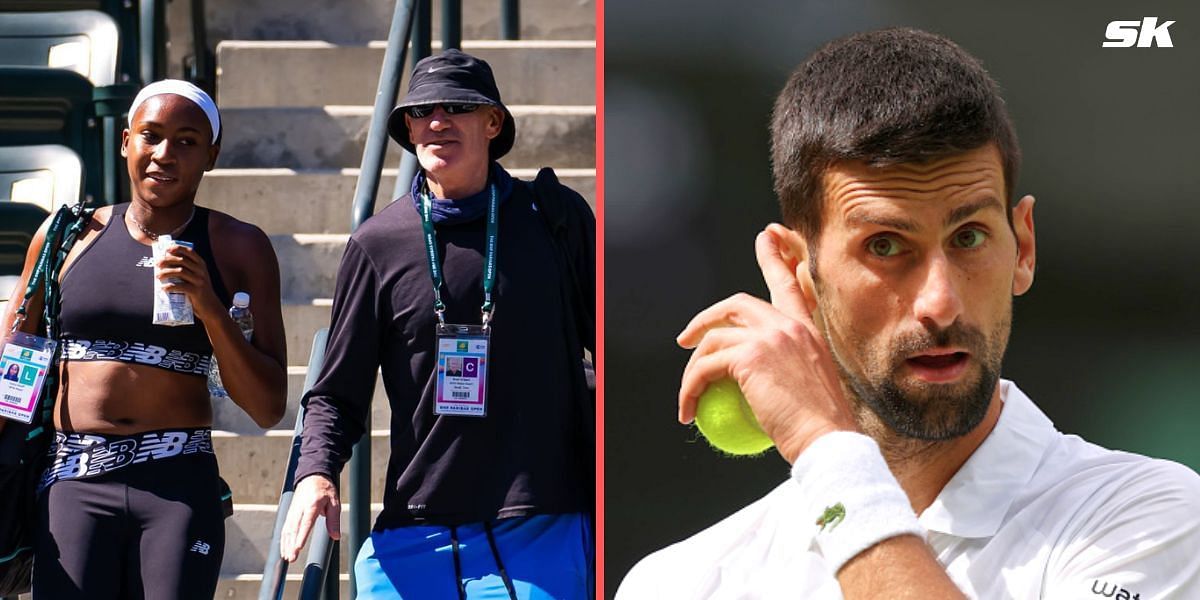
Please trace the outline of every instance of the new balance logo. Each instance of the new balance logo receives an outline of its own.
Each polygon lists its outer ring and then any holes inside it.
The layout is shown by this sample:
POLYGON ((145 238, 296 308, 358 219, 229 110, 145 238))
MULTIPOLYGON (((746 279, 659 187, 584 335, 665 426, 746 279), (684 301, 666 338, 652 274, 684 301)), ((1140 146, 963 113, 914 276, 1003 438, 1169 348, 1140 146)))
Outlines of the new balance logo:
POLYGON ((135 267, 143 267, 154 268, 154 263, 152 257, 142 257, 135 265, 135 267))
POLYGON ((190 549, 191 552, 196 552, 207 556, 211 548, 210 545, 200 540, 197 540, 190 549))
POLYGON ((1174 47, 1168 29, 1176 21, 1167 21, 1160 25, 1158 23, 1158 17, 1145 17, 1140 21, 1114 21, 1109 23, 1105 33, 1107 41, 1102 43, 1103 48, 1126 48, 1136 46, 1140 48, 1155 47, 1174 47))

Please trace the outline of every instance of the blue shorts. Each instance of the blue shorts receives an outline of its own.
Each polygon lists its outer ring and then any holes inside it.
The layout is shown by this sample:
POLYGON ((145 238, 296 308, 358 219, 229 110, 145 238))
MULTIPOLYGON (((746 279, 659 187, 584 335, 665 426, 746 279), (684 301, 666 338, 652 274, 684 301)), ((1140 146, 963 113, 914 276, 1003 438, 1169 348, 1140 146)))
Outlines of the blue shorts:
POLYGON ((594 550, 590 518, 581 513, 502 519, 489 524, 471 523, 451 528, 444 526, 412 526, 373 532, 360 550, 354 566, 358 599, 453 600, 464 597, 470 600, 510 600, 509 582, 518 600, 592 600, 594 596, 594 550), (495 553, 488 536, 489 527, 495 544, 495 553))

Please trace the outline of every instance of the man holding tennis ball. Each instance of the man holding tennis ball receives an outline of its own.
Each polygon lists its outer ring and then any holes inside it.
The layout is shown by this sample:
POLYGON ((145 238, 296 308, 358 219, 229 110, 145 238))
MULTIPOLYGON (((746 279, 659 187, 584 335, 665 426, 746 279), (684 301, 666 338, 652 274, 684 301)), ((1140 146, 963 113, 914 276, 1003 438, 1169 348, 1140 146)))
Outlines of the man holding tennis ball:
POLYGON ((1011 326, 1012 298, 1031 289, 1035 268, 1034 198, 1013 193, 1020 158, 1015 133, 995 83, 977 60, 949 40, 915 30, 891 29, 838 39, 818 51, 796 70, 777 100, 771 127, 774 182, 787 226, 771 224, 755 240, 756 257, 770 291, 770 302, 740 293, 695 315, 676 340, 694 352, 684 372, 679 397, 679 420, 698 423, 709 440, 733 453, 754 453, 773 445, 793 465, 791 478, 768 495, 707 530, 642 560, 622 582, 619 598, 1200 598, 1200 477, 1182 465, 1107 450, 1061 433, 1016 385, 998 377, 1011 326))

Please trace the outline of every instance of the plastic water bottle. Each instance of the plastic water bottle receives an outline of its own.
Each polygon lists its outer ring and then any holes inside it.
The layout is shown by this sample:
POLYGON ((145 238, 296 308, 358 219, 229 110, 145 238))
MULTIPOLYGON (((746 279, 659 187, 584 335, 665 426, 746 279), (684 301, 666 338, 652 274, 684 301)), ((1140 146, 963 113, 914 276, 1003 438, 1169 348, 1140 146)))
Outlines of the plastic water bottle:
MULTIPOLYGON (((231 318, 238 327, 247 341, 251 340, 254 327, 252 314, 249 309, 250 297, 247 292, 237 292, 233 299, 233 304, 229 312, 231 318)), ((212 357, 208 380, 210 396, 217 398, 228 398, 229 396, 221 381, 216 355, 212 357)))

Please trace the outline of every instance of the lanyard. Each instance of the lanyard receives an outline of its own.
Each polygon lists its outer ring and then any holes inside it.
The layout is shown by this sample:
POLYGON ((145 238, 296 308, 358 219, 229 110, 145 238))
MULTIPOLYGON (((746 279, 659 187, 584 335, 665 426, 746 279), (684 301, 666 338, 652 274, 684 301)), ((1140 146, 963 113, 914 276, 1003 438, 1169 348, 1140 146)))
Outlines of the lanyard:
POLYGON ((43 300, 47 331, 51 331, 55 328, 57 319, 58 283, 57 279, 58 273, 77 237, 90 221, 93 209, 85 209, 81 203, 72 208, 62 206, 56 213, 47 232, 34 269, 29 278, 22 302, 18 308, 10 333, 16 332, 27 317, 27 307, 31 299, 41 287, 45 288, 43 300), (73 221, 68 228, 67 218, 73 221))
MULTIPOLYGON (((484 327, 488 326, 493 310, 492 293, 495 282, 495 273, 498 233, 498 194, 496 186, 493 182, 489 185, 490 195, 487 216, 487 227, 482 285, 484 296, 484 301, 481 307, 482 323, 484 327)), ((435 311, 439 324, 444 324, 444 316, 445 306, 441 297, 441 290, 444 280, 438 255, 435 229, 432 219, 432 205, 431 194, 427 192, 422 197, 422 222, 428 259, 435 298, 435 311)))
MULTIPOLYGON (((10 334, 16 332, 26 318, 28 305, 39 288, 43 288, 43 316, 46 335, 54 341, 59 338, 59 287, 58 276, 66 257, 80 234, 90 222, 95 209, 85 208, 81 202, 72 209, 63 205, 56 213, 46 234, 34 271, 30 276, 22 302, 18 309, 10 334)), ((52 358, 45 378, 42 382, 42 394, 41 423, 51 423, 52 412, 58 390, 58 373, 54 366, 58 359, 57 353, 52 358)), ((43 429, 39 426, 29 432, 26 439, 31 439, 43 429)), ((57 346, 57 352, 61 352, 61 346, 57 346)))

